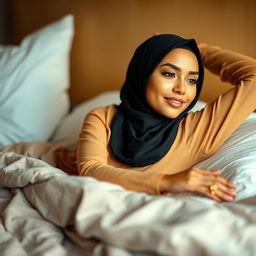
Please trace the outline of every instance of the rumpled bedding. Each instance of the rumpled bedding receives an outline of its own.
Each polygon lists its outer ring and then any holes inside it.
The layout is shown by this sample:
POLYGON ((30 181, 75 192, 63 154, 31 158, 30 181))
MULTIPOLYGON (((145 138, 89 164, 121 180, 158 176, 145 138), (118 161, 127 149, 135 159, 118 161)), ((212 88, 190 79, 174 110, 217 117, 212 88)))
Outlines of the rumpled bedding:
POLYGON ((185 256, 216 255, 249 256, 256 254, 256 196, 242 199, 232 203, 218 203, 212 200, 194 195, 174 197, 170 196, 153 196, 126 190, 119 186, 105 182, 101 182, 89 177, 82 177, 70 176, 41 160, 10 152, 0 152, 0 209, 1 213, 0 232, 0 254, 4 256, 43 255, 119 255, 166 255, 185 256))

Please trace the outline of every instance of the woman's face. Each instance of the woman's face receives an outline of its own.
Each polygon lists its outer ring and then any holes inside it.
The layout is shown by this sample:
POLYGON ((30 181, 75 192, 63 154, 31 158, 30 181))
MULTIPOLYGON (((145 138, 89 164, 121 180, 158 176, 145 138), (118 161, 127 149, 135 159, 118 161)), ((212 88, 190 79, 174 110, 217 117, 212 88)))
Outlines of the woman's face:
POLYGON ((146 99, 149 104, 155 111, 164 116, 170 118, 175 118, 187 108, 192 102, 196 95, 197 85, 197 81, 199 77, 199 69, 198 62, 196 56, 190 51, 185 49, 179 48, 174 49, 166 55, 151 75, 148 82, 146 92, 146 99))

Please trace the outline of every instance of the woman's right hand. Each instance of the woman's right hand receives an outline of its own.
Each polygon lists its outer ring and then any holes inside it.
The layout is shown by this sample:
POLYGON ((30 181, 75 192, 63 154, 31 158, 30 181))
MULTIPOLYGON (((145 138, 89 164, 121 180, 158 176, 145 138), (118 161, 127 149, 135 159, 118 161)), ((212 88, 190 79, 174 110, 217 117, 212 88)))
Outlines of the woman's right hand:
POLYGON ((231 201, 238 195, 234 190, 237 186, 230 181, 225 179, 220 176, 220 170, 204 170, 197 168, 192 168, 190 169, 176 174, 170 175, 165 175, 162 179, 160 185, 160 191, 163 193, 175 193, 173 194, 188 192, 197 192, 215 200, 219 202, 222 201, 231 201), (217 184, 217 190, 215 193, 211 193, 210 186, 217 184))

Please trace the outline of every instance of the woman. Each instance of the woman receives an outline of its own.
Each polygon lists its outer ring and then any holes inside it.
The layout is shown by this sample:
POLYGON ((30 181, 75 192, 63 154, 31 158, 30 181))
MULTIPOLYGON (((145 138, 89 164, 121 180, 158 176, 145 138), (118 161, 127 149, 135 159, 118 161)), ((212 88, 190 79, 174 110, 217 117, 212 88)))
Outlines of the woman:
POLYGON ((164 34, 152 37, 138 47, 129 65, 125 82, 121 90, 121 104, 117 106, 113 105, 94 109, 85 118, 79 140, 77 151, 70 151, 62 148, 58 145, 43 142, 39 143, 21 143, 5 147, 2 151, 12 151, 41 159, 61 169, 70 174, 78 173, 83 176, 91 176, 101 180, 118 184, 127 189, 158 195, 164 195, 170 193, 197 192, 217 201, 232 201, 237 195, 235 191, 236 185, 220 176, 220 170, 203 170, 193 167, 198 163, 214 154, 217 150, 252 111, 256 110, 256 61, 249 57, 227 50, 200 44, 200 52, 194 39, 185 39, 175 35, 164 34), (234 87, 201 110, 195 113, 189 112, 198 100, 202 88, 204 72, 201 55, 206 68, 218 75, 224 81, 232 83, 234 87))
POLYGON ((95 109, 86 116, 80 135, 77 156, 77 165, 79 174, 118 184, 127 189, 160 195, 169 193, 198 192, 217 201, 232 201, 237 195, 235 191, 236 185, 220 176, 220 170, 201 170, 192 166, 212 155, 242 122, 256 107, 255 97, 256 93, 255 79, 256 69, 256 62, 251 58, 216 47, 200 46, 203 60, 206 67, 212 72, 219 75, 222 80, 231 82, 235 87, 228 91, 202 110, 195 113, 187 113, 196 104, 202 88, 203 80, 203 66, 199 49, 193 39, 185 39, 175 35, 165 34, 151 37, 138 47, 129 65, 125 82, 121 90, 121 104, 117 106, 113 105, 95 109))

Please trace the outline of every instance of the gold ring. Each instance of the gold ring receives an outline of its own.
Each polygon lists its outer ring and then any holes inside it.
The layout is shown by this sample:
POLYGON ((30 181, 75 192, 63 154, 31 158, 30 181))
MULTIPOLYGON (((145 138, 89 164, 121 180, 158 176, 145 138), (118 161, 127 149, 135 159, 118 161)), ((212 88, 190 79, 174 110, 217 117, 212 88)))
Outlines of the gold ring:
POLYGON ((217 184, 213 184, 208 188, 210 189, 210 193, 213 195, 215 195, 215 194, 218 189, 218 185, 217 184))

